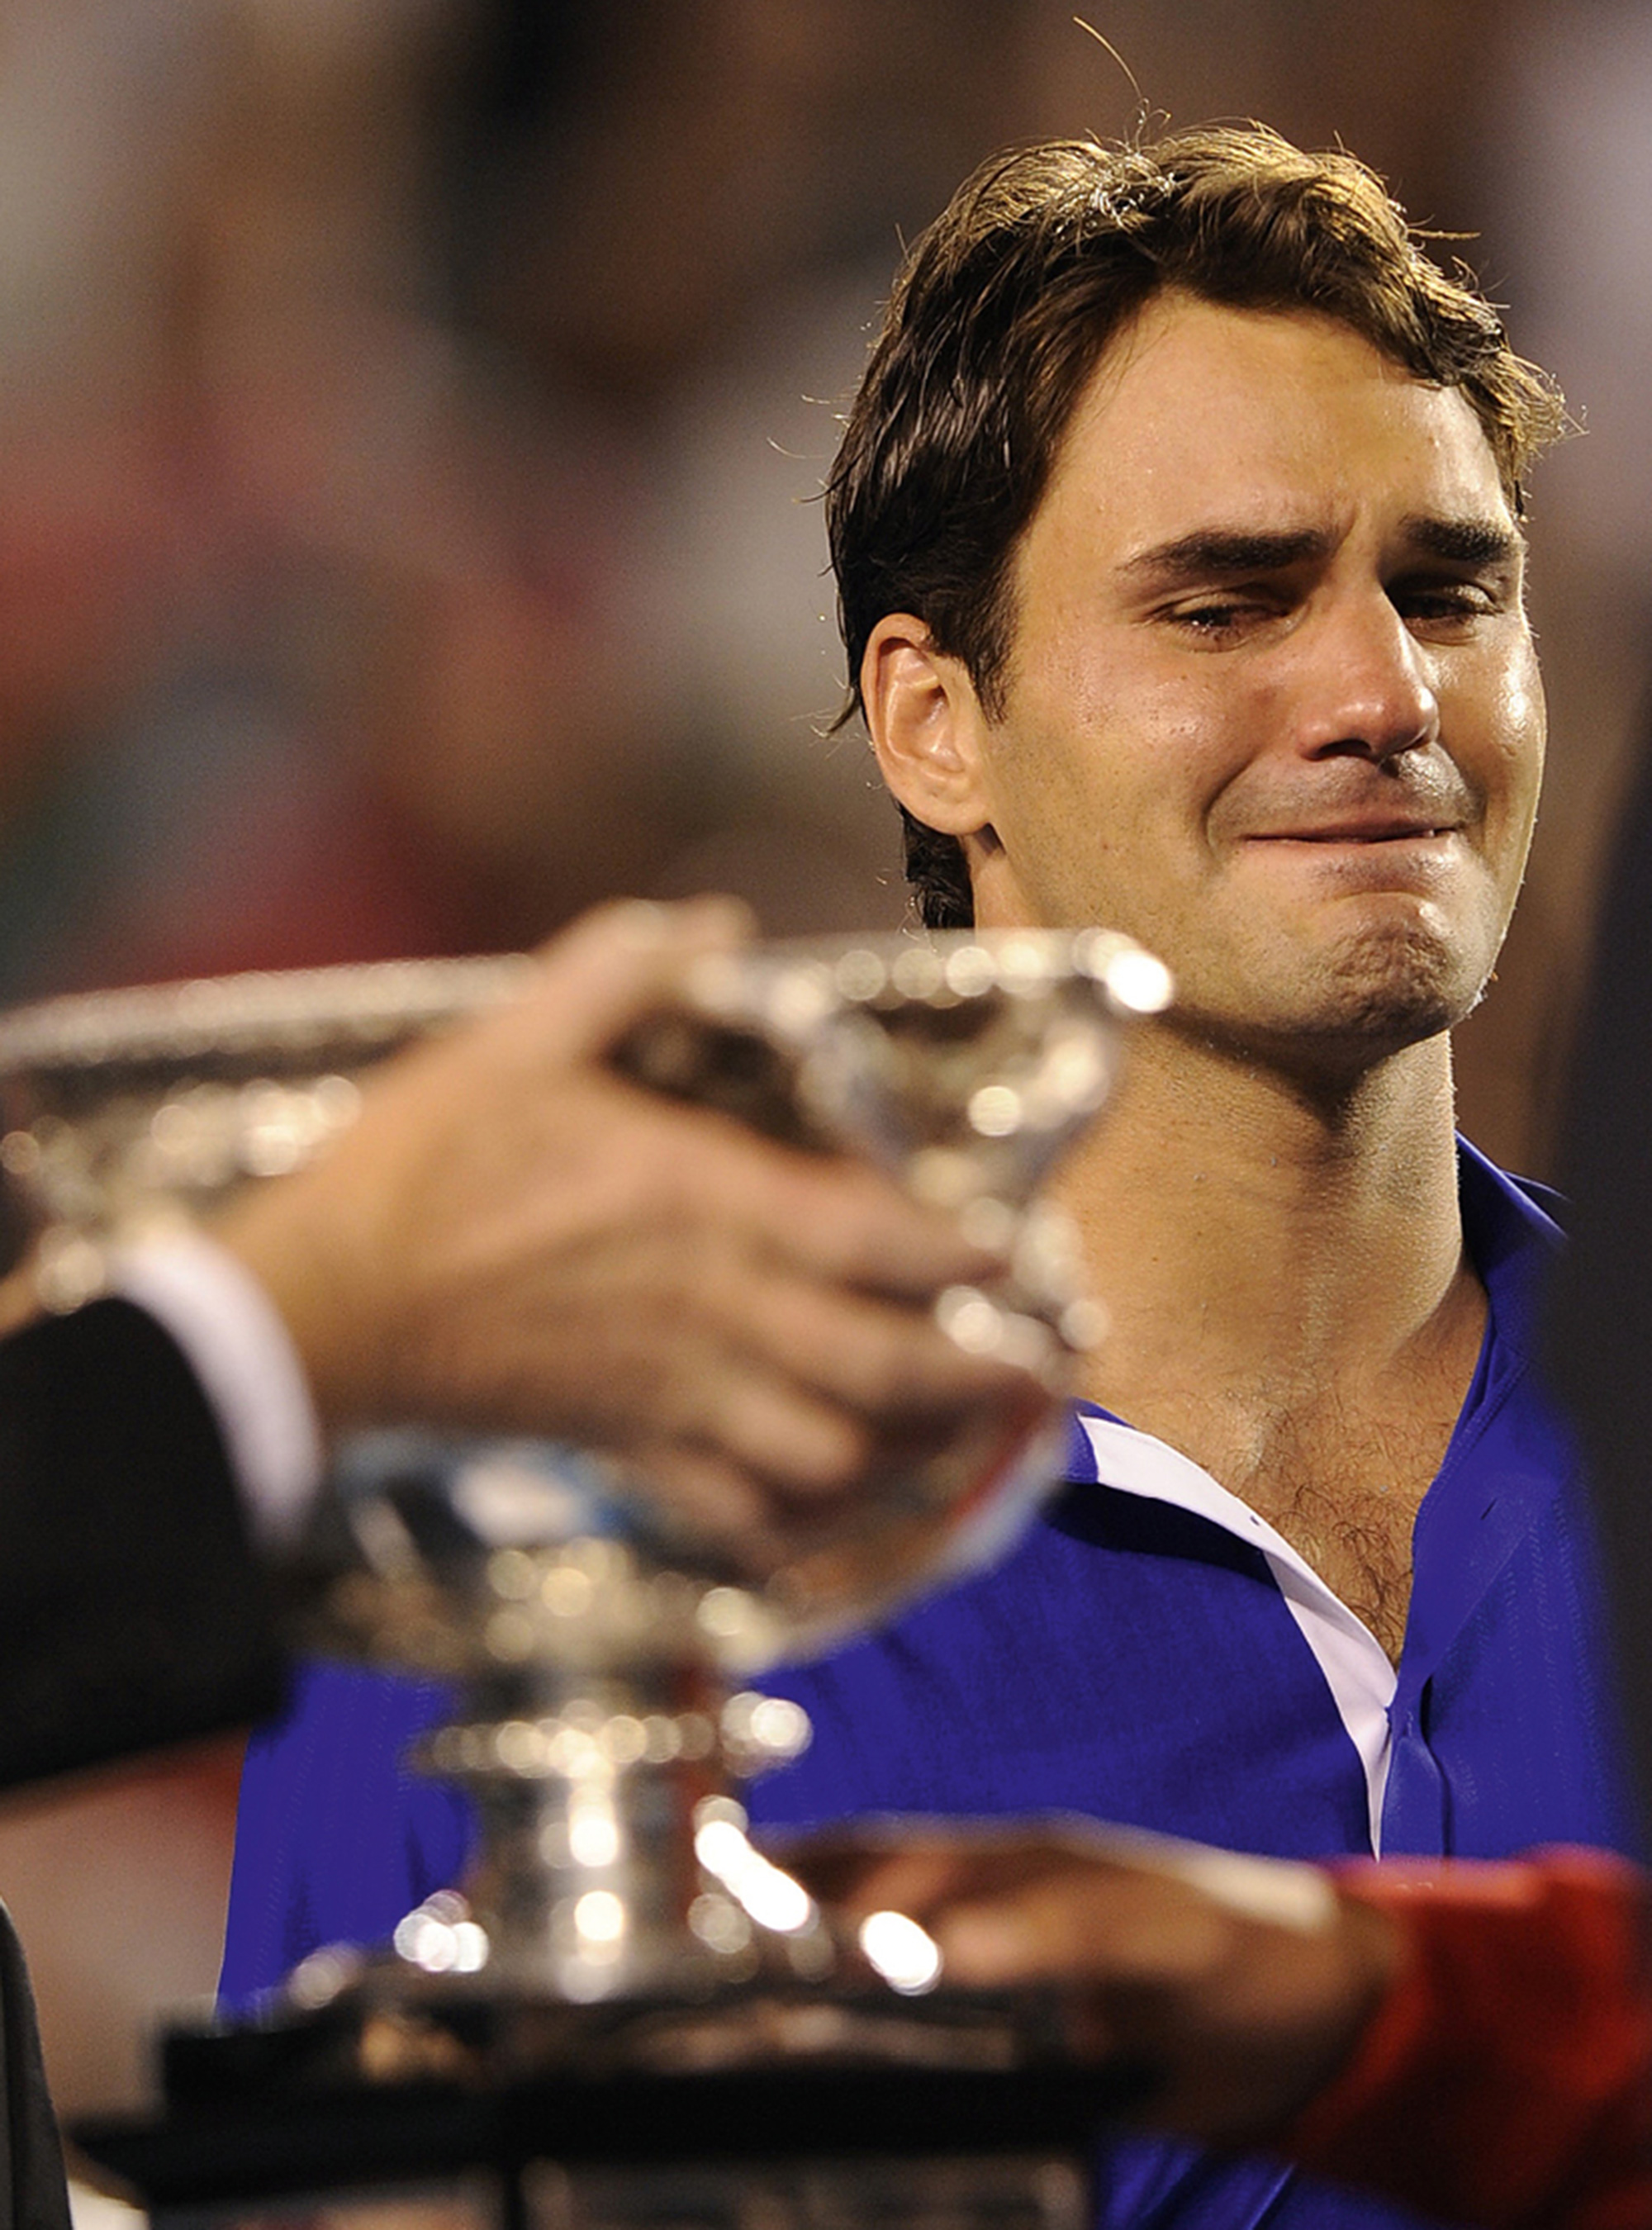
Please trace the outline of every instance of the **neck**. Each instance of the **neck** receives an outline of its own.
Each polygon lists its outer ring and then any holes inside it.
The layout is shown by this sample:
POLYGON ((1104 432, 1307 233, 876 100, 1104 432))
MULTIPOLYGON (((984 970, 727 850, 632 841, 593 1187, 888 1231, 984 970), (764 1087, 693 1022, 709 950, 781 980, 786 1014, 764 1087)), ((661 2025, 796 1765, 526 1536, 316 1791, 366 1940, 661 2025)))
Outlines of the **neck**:
MULTIPOLYGON (((1054 1189, 1078 1226, 1093 1289, 1107 1305, 1113 1326, 1087 1377, 1085 1391, 1133 1422, 1159 1432, 1191 1404, 1288 1399, 1289 1389, 1375 1385, 1459 1324, 1465 1306, 1478 1313, 1479 1287, 1463 1271, 1456 1190, 1449 1041, 1442 1034, 1388 1058, 1352 1082, 1320 1091, 1156 1025, 1138 1033, 1125 1088, 1106 1120, 1063 1168, 1054 1189)), ((1164 1434, 1184 1446, 1198 1433, 1184 1425, 1164 1434)))

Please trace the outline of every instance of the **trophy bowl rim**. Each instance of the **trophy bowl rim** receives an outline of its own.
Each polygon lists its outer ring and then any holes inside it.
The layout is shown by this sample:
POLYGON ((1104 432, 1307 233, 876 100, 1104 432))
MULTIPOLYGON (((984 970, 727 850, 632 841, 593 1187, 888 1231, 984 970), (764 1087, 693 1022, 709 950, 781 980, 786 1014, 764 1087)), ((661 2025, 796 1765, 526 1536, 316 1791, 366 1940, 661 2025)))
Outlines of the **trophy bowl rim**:
POLYGON ((496 954, 435 959, 402 959, 289 970, 255 970, 62 995, 0 1013, 0 1077, 278 1050, 294 1052, 332 1045, 374 1047, 504 1002, 527 989, 536 964, 526 954, 496 954))
MULTIPOLYGON (((526 993, 540 964, 526 952, 502 952, 245 971, 63 994, 0 1012, 0 1079, 223 1056, 387 1047, 407 1036, 455 1022, 526 993)), ((1004 928, 941 931, 881 930, 765 939, 709 958, 711 972, 753 965, 771 971, 810 961, 842 977, 861 954, 881 964, 855 996, 875 1000, 907 970, 910 992, 932 970, 934 993, 945 999, 1038 977, 1084 976, 1098 983, 1121 1013, 1157 1012, 1169 999, 1169 974, 1140 945, 1120 931, 1086 926, 1076 930, 1004 928)))

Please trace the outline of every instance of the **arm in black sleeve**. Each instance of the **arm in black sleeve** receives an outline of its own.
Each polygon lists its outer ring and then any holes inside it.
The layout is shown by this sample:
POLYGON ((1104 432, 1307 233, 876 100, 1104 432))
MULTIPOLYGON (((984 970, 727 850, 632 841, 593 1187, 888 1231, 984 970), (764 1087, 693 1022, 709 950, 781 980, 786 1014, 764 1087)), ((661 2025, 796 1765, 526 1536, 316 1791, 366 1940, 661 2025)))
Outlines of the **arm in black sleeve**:
POLYGON ((0 1787, 241 1724, 275 1710, 282 1695, 282 1664, 268 1585, 248 1533, 228 1455, 211 1408, 178 1349, 154 1319, 127 1302, 108 1299, 66 1317, 39 1321, 0 1343, 0 1787))

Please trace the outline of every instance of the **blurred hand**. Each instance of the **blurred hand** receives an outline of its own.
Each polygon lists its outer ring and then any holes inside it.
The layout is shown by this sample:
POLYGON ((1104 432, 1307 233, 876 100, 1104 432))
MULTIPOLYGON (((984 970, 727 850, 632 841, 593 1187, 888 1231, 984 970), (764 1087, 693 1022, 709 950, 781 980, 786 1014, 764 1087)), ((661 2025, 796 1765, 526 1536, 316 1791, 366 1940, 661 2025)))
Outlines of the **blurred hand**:
POLYGON ((1263 2135, 1296 2111, 1340 2070, 1392 1981, 1399 1961, 1397 1930, 1384 1914, 1340 1897, 1320 1870, 1128 1834, 890 1822, 866 1834, 791 1845, 779 1855, 854 1931, 870 1913, 895 1911, 920 1924, 939 1948, 945 1982, 969 1988, 1057 1984, 1067 1996, 1073 2040, 1087 2056, 1143 2063, 1163 2079, 1142 2118, 1193 2137, 1236 2143, 1263 2135))
POLYGON ((1048 1398, 1019 1370, 963 1355, 930 1318, 937 1293, 999 1266, 868 1166, 784 1149, 718 1113, 665 1100, 617 1077, 605 1058, 634 1022, 678 991, 694 959, 750 935, 743 909, 708 899, 677 908, 616 906, 590 916, 543 951, 541 983, 519 1002, 401 1056, 365 1085, 361 1117, 324 1157, 298 1174, 249 1189, 217 1232, 266 1286, 290 1326, 327 1430, 389 1421, 562 1438, 616 1455, 759 1568, 779 1552, 786 1527, 945 1439, 972 1409, 1010 1422, 1037 1414, 1048 1398))

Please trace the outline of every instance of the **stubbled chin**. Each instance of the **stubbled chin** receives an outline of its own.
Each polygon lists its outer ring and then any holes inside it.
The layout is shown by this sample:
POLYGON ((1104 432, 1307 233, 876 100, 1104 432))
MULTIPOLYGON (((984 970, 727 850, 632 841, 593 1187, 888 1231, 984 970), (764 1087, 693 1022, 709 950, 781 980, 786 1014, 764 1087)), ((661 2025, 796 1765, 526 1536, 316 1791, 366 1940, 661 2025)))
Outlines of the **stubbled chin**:
POLYGON ((1313 939, 1290 957, 1255 955, 1253 964, 1242 970, 1239 995, 1226 1013, 1204 998, 1191 970, 1178 978, 1178 1020, 1190 1034, 1262 1059, 1297 1066, 1294 1054, 1313 1066, 1317 1049, 1334 1057, 1339 1070, 1377 1060, 1455 1025, 1477 1003, 1494 957, 1494 941, 1476 938, 1472 956, 1462 934, 1449 936, 1436 908, 1414 905, 1389 909, 1336 937, 1313 939))

